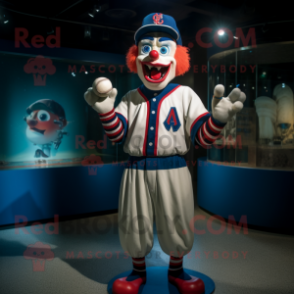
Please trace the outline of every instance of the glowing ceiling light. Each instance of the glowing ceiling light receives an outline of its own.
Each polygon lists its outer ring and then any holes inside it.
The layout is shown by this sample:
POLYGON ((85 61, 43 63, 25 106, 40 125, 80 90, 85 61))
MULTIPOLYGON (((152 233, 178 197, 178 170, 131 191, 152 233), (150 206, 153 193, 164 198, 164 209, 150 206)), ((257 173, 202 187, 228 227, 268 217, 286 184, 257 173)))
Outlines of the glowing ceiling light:
POLYGON ((218 32, 219 37, 220 36, 223 36, 225 34, 224 30, 220 29, 218 32))
POLYGON ((90 17, 94 18, 97 13, 101 10, 101 7, 96 5, 95 4, 94 8, 89 11, 88 14, 90 17))

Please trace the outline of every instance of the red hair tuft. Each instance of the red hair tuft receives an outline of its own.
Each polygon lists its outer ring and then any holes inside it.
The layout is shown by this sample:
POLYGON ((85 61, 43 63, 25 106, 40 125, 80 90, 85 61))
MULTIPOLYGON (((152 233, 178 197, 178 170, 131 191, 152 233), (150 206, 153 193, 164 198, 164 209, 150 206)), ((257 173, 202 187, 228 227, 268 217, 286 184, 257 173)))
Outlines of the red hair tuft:
POLYGON ((189 48, 179 45, 177 45, 177 47, 174 58, 175 58, 177 63, 176 68, 176 76, 182 75, 187 72, 190 68, 190 57, 188 52, 189 50, 189 48))
POLYGON ((138 47, 135 45, 133 45, 128 51, 126 57, 126 62, 128 67, 131 72, 137 73, 136 59, 138 55, 138 47))

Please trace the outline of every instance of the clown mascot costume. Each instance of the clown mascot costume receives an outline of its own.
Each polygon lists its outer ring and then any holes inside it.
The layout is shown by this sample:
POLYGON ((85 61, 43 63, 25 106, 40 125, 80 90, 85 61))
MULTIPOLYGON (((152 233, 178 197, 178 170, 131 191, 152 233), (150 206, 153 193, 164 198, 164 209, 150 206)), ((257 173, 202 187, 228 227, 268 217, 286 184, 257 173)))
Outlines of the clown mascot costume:
POLYGON ((180 34, 174 19, 170 16, 159 13, 152 13, 144 18, 142 25, 135 33, 135 44, 127 52, 127 65, 131 71, 137 73, 143 83, 139 88, 129 91, 114 110, 114 105, 117 92, 115 88, 106 88, 112 84, 108 79, 96 79, 84 96, 86 101, 99 115, 106 134, 113 143, 123 143, 124 151, 130 155, 128 167, 124 171, 121 182, 119 201, 119 236, 122 247, 132 257, 133 271, 129 276, 115 280, 112 288, 113 294, 137 294, 141 285, 146 283, 146 274, 145 257, 151 251, 153 244, 153 219, 155 217, 159 242, 164 252, 170 256, 169 268, 167 273, 169 282, 176 286, 180 294, 205 293, 203 280, 187 274, 182 267, 183 256, 191 250, 194 238, 194 233, 189 224, 194 216, 193 194, 191 177, 183 155, 188 151, 191 140, 194 145, 205 146, 213 143, 228 120, 241 110, 247 96, 236 87, 227 97, 223 97, 225 86, 219 85, 215 86, 212 104, 212 113, 209 113, 196 93, 189 87, 171 83, 169 82, 177 76, 182 75, 190 69, 188 48, 182 46, 180 34))

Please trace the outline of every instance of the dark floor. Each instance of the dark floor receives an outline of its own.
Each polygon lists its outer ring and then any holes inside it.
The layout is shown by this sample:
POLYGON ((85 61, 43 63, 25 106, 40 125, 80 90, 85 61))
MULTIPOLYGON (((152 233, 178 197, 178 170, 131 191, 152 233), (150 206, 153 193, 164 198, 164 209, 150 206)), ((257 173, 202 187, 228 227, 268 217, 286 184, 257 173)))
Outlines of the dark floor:
MULTIPOLYGON (((117 214, 106 215, 64 222, 60 222, 58 234, 48 234, 44 230, 39 234, 34 234, 32 226, 26 227, 28 235, 24 231, 17 232, 15 228, 0 230, 0 294, 26 293, 30 294, 63 293, 85 293, 89 294, 107 293, 107 283, 111 278, 120 273, 131 269, 131 258, 126 259, 119 242, 117 223, 117 214), (45 252, 47 259, 53 251, 54 256, 52 260, 46 260, 44 264, 44 271, 38 271, 38 263, 34 260, 24 258, 32 255, 25 253, 27 246, 38 242, 37 247, 49 245, 45 252)), ((184 267, 199 271, 209 276, 215 281, 216 287, 215 294, 247 294, 294 293, 294 237, 252 230, 250 230, 245 235, 242 228, 239 235, 234 230, 231 234, 227 234, 227 229, 221 234, 217 235, 209 232, 207 224, 210 215, 196 207, 194 215, 202 215, 206 219, 195 222, 195 228, 199 230, 205 230, 205 234, 199 235, 195 234, 194 246, 189 256, 184 257, 184 267)), ((147 258, 147 266, 168 266, 169 257, 161 251, 156 234, 154 235, 154 248, 147 258)), ((227 224, 214 221, 212 226, 215 230, 227 224)), ((42 249, 32 250, 38 254, 42 249)))

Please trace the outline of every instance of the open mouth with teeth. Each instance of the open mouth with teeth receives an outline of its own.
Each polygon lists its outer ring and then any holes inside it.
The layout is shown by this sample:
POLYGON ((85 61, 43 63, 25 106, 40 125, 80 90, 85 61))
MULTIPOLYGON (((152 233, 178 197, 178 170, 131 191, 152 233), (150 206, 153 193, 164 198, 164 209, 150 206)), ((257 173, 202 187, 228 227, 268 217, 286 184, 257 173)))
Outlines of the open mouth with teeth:
POLYGON ((170 68, 171 63, 166 65, 166 64, 153 63, 147 62, 141 62, 143 70, 143 73, 146 80, 153 83, 159 83, 164 81, 168 75, 170 68))

